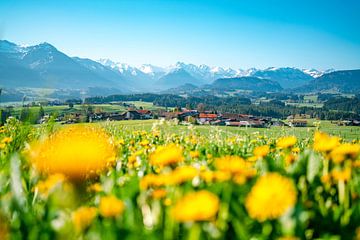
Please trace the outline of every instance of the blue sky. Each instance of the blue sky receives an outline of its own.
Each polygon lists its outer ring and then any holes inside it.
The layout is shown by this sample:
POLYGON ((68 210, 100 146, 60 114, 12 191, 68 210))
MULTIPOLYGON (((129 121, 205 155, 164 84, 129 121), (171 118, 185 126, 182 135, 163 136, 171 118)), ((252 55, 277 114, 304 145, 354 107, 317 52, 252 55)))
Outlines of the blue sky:
POLYGON ((289 66, 304 68, 312 68, 325 69, 329 68, 344 69, 360 68, 360 1, 356 0, 304 0, 300 1, 290 0, 200 0, 196 1, 184 0, 130 0, 126 1, 86 0, 47 0, 26 1, 14 0, 0 0, 0 38, 22 44, 37 44, 41 42, 49 42, 68 55, 94 59, 107 58, 135 65, 146 63, 164 66, 180 61, 198 64, 238 68, 258 67, 257 68, 289 66))

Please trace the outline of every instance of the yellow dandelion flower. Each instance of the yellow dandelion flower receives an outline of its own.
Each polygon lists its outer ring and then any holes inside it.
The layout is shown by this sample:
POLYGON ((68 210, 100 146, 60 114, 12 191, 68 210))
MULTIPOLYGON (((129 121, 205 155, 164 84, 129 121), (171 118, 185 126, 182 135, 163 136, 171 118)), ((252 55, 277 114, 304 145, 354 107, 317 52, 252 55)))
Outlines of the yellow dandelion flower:
POLYGON ((292 148, 291 151, 293 153, 298 154, 300 152, 300 148, 298 147, 294 147, 296 148, 292 148))
POLYGON ((246 176, 239 174, 240 175, 235 175, 233 179, 235 183, 241 185, 245 184, 247 180, 246 176))
POLYGON ((229 172, 217 171, 211 171, 207 170, 200 173, 200 178, 204 180, 204 181, 208 183, 213 182, 222 182, 227 181, 231 179, 231 175, 229 172))
POLYGON ((120 139, 116 141, 116 145, 124 145, 125 143, 124 139, 120 139))
POLYGON ((254 149, 253 153, 255 156, 261 158, 259 157, 264 157, 269 153, 270 147, 267 145, 262 145, 264 146, 259 146, 254 149))
POLYGON ((171 172, 169 177, 171 185, 172 184, 180 184, 187 181, 191 180, 198 175, 199 171, 195 168, 191 166, 183 166, 177 168, 172 172, 171 172))
POLYGON ((347 159, 351 159, 355 160, 359 154, 360 152, 360 146, 359 144, 355 144, 345 143, 336 147, 330 154, 331 159, 336 163, 340 163, 347 159))
POLYGON ((340 138, 338 137, 333 137, 328 135, 328 134, 320 132, 316 132, 314 135, 314 143, 313 147, 315 151, 324 152, 326 153, 332 150, 340 144, 340 138))
POLYGON ((144 147, 144 146, 148 146, 150 143, 150 141, 146 139, 144 141, 143 139, 140 143, 140 145, 144 147))
POLYGON ((352 165, 353 165, 354 168, 360 168, 360 160, 355 160, 352 165))
POLYGON ((246 161, 242 158, 238 156, 224 156, 219 158, 215 159, 215 165, 217 169, 221 171, 226 172, 233 174, 240 174, 245 172, 253 166, 253 163, 251 162, 246 161))
POLYGON ((10 137, 6 137, 2 139, 1 143, 7 144, 11 142, 12 142, 12 138, 10 137))
POLYGON ((160 166, 164 166, 177 163, 183 161, 184 157, 183 156, 183 152, 182 148, 174 144, 170 144, 170 145, 158 147, 150 156, 150 163, 153 165, 160 166))
POLYGON ((250 192, 246 198, 245 206, 250 216, 251 217, 260 221, 264 221, 270 219, 275 219, 280 217, 289 209, 295 205, 297 198, 297 193, 295 188, 291 180, 276 173, 269 173, 259 178, 256 183, 252 188, 250 192))
POLYGON ((286 137, 282 137, 278 139, 276 144, 278 148, 285 149, 285 148, 289 148, 295 145, 297 141, 297 138, 294 136, 284 136, 286 137))
POLYGON ((49 174, 60 173, 72 179, 80 179, 93 176, 97 174, 115 161, 116 157, 116 150, 112 141, 106 132, 99 128, 89 127, 81 125, 65 127, 47 138, 32 145, 28 153, 29 159, 36 169, 42 173, 49 174))
POLYGON ((151 197, 154 199, 160 199, 166 197, 167 193, 167 191, 163 189, 156 189, 151 193, 151 197))
POLYGON ((323 184, 327 184, 331 183, 331 174, 326 174, 322 176, 321 177, 321 181, 323 184))
POLYGON ((40 181, 39 181, 35 187, 35 191, 36 189, 43 197, 47 197, 49 194, 57 185, 62 183, 65 179, 64 175, 60 174, 52 174, 54 175, 50 175, 46 180, 40 181))
POLYGON ((104 190, 103 189, 101 185, 102 184, 96 183, 93 184, 88 187, 88 191, 96 192, 100 192, 104 190))
POLYGON ((140 181, 140 188, 144 190, 149 188, 152 187, 160 187, 165 185, 170 184, 171 180, 169 179, 169 175, 163 175, 147 174, 149 175, 145 175, 140 181))
POLYGON ((252 156, 250 157, 249 157, 245 160, 252 162, 254 162, 258 160, 260 158, 256 156, 252 156))
POLYGON ((191 158, 198 158, 200 155, 199 151, 190 151, 190 154, 191 158))
POLYGON ((199 177, 200 175, 200 178, 204 180, 206 182, 212 182, 214 178, 214 174, 213 172, 209 170, 204 170, 206 171, 201 171, 199 177))
POLYGON ((120 200, 114 196, 110 195, 112 196, 105 196, 100 199, 99 211, 102 216, 107 217, 114 217, 118 216, 122 214, 125 208, 124 202, 120 200))
POLYGON ((214 181, 219 182, 223 182, 227 181, 231 179, 231 173, 227 172, 219 171, 215 171, 214 174, 214 181))
POLYGON ((176 220, 180 222, 197 221, 208 221, 214 219, 218 211, 220 202, 218 197, 214 194, 210 192, 205 190, 201 190, 201 191, 189 193, 177 202, 172 210, 173 215, 176 220))
POLYGON ((94 207, 80 207, 80 208, 73 212, 72 215, 72 220, 75 227, 77 231, 82 231, 89 227, 95 218, 97 214, 97 209, 94 207))
POLYGON ((294 154, 290 153, 291 154, 286 154, 284 159, 285 161, 285 163, 287 166, 292 164, 294 161, 295 163, 296 157, 294 154))
POLYGON ((4 149, 6 146, 6 144, 4 143, 0 143, 0 149, 4 149))
POLYGON ((339 181, 349 181, 351 177, 351 168, 346 168, 342 170, 336 169, 332 170, 331 174, 334 179, 334 180, 339 181))

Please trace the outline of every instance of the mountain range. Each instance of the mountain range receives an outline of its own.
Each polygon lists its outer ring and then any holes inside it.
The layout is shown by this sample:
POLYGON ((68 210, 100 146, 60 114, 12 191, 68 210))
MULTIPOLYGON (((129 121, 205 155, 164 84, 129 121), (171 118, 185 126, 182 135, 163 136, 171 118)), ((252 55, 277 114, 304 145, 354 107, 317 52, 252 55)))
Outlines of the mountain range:
POLYGON ((92 92, 99 95, 103 92, 132 93, 141 92, 157 92, 169 89, 175 89, 185 85, 197 88, 239 89, 255 91, 322 91, 332 89, 349 92, 358 91, 359 76, 358 70, 350 71, 336 71, 332 69, 321 71, 314 69, 300 69, 291 67, 258 69, 253 68, 247 69, 237 69, 188 64, 181 62, 166 67, 162 67, 146 64, 137 67, 122 63, 114 62, 108 59, 100 59, 95 61, 90 59, 75 57, 71 57, 60 51, 49 43, 43 43, 32 46, 21 46, 6 40, 0 40, 0 86, 4 88, 39 88, 80 90, 85 91, 92 88, 92 92))

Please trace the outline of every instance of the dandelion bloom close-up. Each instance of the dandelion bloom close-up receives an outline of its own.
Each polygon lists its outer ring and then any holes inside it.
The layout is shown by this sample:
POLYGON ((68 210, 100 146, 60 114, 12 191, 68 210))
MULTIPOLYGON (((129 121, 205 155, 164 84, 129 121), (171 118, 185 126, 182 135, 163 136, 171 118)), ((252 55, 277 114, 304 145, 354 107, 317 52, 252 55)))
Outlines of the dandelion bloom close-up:
POLYGON ((254 149, 253 154, 257 157, 264 157, 269 153, 270 149, 268 145, 262 145, 264 146, 259 146, 254 149))
POLYGON ((214 194, 210 192, 205 190, 201 190, 201 191, 189 193, 179 200, 176 204, 172 210, 173 211, 173 215, 176 220, 180 222, 195 221, 207 221, 215 218, 218 211, 220 202, 218 197, 214 194))
POLYGON ((289 208, 293 207, 297 199, 297 195, 295 187, 291 180, 276 173, 268 173, 268 174, 261 176, 257 181, 246 198, 245 205, 248 212, 251 217, 259 221, 263 221, 271 219, 275 219, 282 216, 289 208))
POLYGON ((86 229, 86 228, 90 226, 97 214, 97 209, 94 207, 81 207, 72 213, 72 220, 75 227, 77 231, 82 231, 86 229))
POLYGON ((276 144, 278 148, 284 149, 289 148, 295 145, 297 141, 297 138, 294 136, 284 136, 286 137, 282 137, 278 139, 276 144))
POLYGON ((328 152, 332 150, 340 144, 340 138, 338 137, 329 136, 328 134, 320 132, 315 132, 314 137, 314 143, 313 147, 315 151, 324 152, 328 152))
POLYGON ((100 203, 99 208, 100 214, 105 217, 115 217, 122 214, 125 208, 124 202, 120 200, 114 196, 110 195, 112 196, 105 196, 100 199, 100 203))
POLYGON ((105 131, 99 128, 79 125, 76 126, 64 127, 50 136, 31 145, 28 155, 31 162, 38 171, 46 174, 61 173, 72 179, 80 179, 96 175, 114 162, 116 158, 116 150, 111 138, 105 131))
POLYGON ((332 160, 336 163, 340 163, 347 159, 351 159, 355 160, 360 153, 360 145, 358 144, 345 143, 336 147, 330 154, 332 160))
POLYGON ((184 157, 183 156, 183 151, 181 147, 174 144, 169 144, 171 145, 163 146, 159 146, 150 156, 150 163, 153 165, 160 166, 164 166, 177 163, 183 161, 184 157))

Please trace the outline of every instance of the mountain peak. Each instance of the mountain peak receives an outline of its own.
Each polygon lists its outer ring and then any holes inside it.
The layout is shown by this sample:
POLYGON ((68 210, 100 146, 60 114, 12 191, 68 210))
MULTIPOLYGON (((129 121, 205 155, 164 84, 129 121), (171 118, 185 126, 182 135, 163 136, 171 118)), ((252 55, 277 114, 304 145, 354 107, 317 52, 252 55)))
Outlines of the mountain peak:
POLYGON ((54 46, 49 43, 45 42, 43 42, 37 45, 34 46, 40 48, 41 48, 49 50, 57 50, 54 46))

